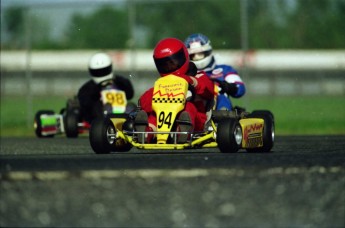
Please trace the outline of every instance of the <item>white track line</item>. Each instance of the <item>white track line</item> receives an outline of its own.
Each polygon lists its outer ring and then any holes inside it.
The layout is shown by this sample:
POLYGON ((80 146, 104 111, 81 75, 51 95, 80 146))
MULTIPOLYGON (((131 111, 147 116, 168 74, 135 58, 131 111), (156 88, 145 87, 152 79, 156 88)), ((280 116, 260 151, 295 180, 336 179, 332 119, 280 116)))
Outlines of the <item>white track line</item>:
POLYGON ((218 168, 210 169, 182 169, 176 170, 172 169, 162 170, 151 169, 129 170, 98 170, 76 171, 38 171, 32 172, 16 171, 0 174, 0 180, 13 180, 17 181, 34 180, 39 180, 43 181, 50 180, 61 180, 77 178, 94 179, 104 179, 125 177, 128 178, 159 178, 163 177, 178 178, 187 178, 204 177, 213 175, 222 176, 241 176, 248 175, 263 176, 286 175, 292 175, 304 173, 305 174, 333 174, 345 172, 345 168, 340 166, 327 167, 319 166, 314 166, 312 167, 276 167, 270 168, 260 171, 255 171, 256 169, 252 168, 246 169, 236 168, 224 169, 226 168, 216 169, 218 168))

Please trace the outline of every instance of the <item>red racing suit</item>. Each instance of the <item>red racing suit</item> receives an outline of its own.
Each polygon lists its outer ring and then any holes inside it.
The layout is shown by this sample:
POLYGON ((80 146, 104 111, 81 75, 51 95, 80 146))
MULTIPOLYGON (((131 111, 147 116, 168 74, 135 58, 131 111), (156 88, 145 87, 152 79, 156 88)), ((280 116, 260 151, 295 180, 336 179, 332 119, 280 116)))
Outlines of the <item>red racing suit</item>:
MULTIPOLYGON (((205 72, 201 71, 194 76, 182 75, 175 75, 185 79, 189 84, 191 88, 191 92, 193 93, 193 97, 191 101, 187 101, 185 107, 183 111, 187 111, 189 113, 194 131, 204 131, 204 125, 207 119, 207 115, 206 114, 209 103, 213 100, 215 95, 214 88, 214 84, 208 77, 205 72)), ((153 86, 143 94, 139 99, 139 104, 142 110, 146 111, 148 114, 148 119, 149 125, 155 132, 157 124, 156 119, 156 115, 152 108, 153 86)))

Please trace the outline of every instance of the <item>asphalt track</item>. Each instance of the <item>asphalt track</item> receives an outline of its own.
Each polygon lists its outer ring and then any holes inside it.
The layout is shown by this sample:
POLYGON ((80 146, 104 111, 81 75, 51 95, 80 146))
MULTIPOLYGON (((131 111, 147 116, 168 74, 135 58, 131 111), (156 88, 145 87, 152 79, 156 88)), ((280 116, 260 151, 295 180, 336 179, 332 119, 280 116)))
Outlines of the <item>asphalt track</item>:
POLYGON ((62 136, 49 139, 25 138, 1 138, 0 166, 1 170, 0 203, 0 227, 188 227, 345 227, 345 136, 277 136, 275 144, 272 152, 259 154, 241 152, 233 154, 222 154, 216 149, 207 149, 180 151, 146 151, 134 149, 126 153, 117 153, 106 155, 97 155, 92 152, 87 137, 68 139, 62 136))

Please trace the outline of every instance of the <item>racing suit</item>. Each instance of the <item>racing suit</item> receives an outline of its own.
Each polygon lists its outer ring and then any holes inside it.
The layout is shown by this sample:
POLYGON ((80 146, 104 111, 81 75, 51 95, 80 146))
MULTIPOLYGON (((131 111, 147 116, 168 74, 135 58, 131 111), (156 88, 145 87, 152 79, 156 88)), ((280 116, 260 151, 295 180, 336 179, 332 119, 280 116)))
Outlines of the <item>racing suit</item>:
POLYGON ((80 109, 80 118, 87 121, 87 122, 91 123, 93 119, 105 116, 104 115, 103 110, 103 105, 101 101, 101 91, 104 86, 111 84, 117 89, 124 91, 126 95, 127 101, 134 97, 134 90, 132 84, 130 80, 122 76, 116 75, 110 82, 106 81, 99 84, 96 84, 92 79, 83 84, 79 90, 77 96, 79 101, 80 109))
POLYGON ((220 90, 217 98, 217 102, 216 109, 218 110, 225 109, 230 110, 233 108, 229 96, 236 98, 242 97, 245 93, 245 86, 242 80, 235 69, 228 65, 220 64, 222 65, 216 65, 214 58, 208 67, 204 69, 209 78, 217 84, 220 88, 220 90))
MULTIPOLYGON (((209 102, 213 100, 215 95, 214 92, 214 85, 212 81, 208 78, 205 72, 198 72, 195 76, 191 76, 185 75, 179 77, 185 78, 189 83, 190 90, 193 95, 191 100, 186 102, 185 107, 183 111, 187 111, 189 114, 191 119, 191 123, 195 131, 202 131, 207 118, 206 114, 209 102), (192 83, 190 80, 191 77, 192 83)), ((139 99, 139 104, 142 110, 148 113, 148 119, 149 125, 154 131, 157 125, 156 120, 156 115, 153 110, 152 106, 153 88, 149 88, 139 99)))

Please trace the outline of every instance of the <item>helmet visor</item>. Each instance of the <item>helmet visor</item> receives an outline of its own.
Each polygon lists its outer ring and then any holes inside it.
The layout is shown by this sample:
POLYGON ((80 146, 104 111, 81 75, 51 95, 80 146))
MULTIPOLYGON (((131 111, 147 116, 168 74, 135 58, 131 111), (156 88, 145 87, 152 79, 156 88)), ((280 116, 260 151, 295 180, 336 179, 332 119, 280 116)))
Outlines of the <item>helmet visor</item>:
POLYGON ((166 74, 171 73, 181 68, 186 61, 186 57, 184 53, 184 50, 181 48, 179 51, 172 55, 167 57, 161 58, 154 58, 155 63, 158 71, 162 74, 166 74))
POLYGON ((102 77, 108 75, 112 73, 112 65, 102 68, 96 69, 93 69, 89 68, 89 73, 94 77, 102 77))
POLYGON ((210 50, 208 51, 201 52, 197 53, 191 54, 189 56, 192 61, 196 61, 201 60, 205 58, 210 55, 212 51, 210 50))

